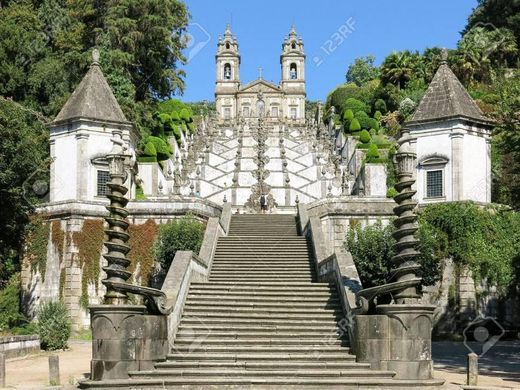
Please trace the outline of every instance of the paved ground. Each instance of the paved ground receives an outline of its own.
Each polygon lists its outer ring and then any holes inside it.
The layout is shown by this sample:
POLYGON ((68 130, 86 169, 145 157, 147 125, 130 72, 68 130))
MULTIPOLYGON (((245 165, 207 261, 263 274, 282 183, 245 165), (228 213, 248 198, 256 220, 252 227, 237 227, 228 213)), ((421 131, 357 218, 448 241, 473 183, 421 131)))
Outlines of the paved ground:
MULTIPOLYGON (((509 342, 499 342, 489 348, 479 359, 479 385, 484 386, 499 386, 508 387, 514 389, 520 389, 520 341, 511 341, 509 342)), ((457 384, 464 384, 466 379, 466 357, 469 352, 476 352, 479 356, 482 352, 482 345, 478 343, 469 343, 468 348, 462 342, 433 342, 433 355, 435 363, 436 377, 441 378, 446 378, 449 382, 457 384)))
MULTIPOLYGON (((488 350, 479 360, 480 370, 479 385, 488 387, 495 386, 500 386, 511 389, 520 389, 520 342, 499 342, 488 350)), ((8 360, 7 365, 7 387, 11 388, 28 390, 45 388, 48 383, 48 357, 50 353, 42 353, 23 358, 8 360)), ((454 384, 464 384, 465 378, 465 368, 466 356, 469 352, 462 342, 436 342, 432 345, 435 362, 435 377, 442 378, 454 384)), ((70 342, 70 350, 59 352, 60 360, 61 381, 65 388, 75 388, 74 383, 88 373, 91 355, 91 343, 87 341, 70 342)), ((470 347, 478 354, 480 345, 471 343, 470 347)))

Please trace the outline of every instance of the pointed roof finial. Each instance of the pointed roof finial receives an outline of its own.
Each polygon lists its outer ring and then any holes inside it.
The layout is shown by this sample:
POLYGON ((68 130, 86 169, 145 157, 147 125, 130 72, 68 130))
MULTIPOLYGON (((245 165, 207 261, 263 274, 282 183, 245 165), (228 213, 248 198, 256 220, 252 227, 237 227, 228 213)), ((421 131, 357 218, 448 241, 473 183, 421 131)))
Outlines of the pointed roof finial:
POLYGON ((447 48, 443 48, 441 51, 441 64, 447 64, 448 56, 448 50, 447 48))
POLYGON ((291 36, 295 36, 297 35, 295 25, 293 24, 292 23, 291 28, 289 35, 291 36))
POLYGON ((100 53, 98 49, 93 49, 92 54, 92 65, 99 65, 100 53))
POLYGON ((232 36, 231 27, 230 28, 230 23, 227 23, 225 32, 225 36, 232 36))

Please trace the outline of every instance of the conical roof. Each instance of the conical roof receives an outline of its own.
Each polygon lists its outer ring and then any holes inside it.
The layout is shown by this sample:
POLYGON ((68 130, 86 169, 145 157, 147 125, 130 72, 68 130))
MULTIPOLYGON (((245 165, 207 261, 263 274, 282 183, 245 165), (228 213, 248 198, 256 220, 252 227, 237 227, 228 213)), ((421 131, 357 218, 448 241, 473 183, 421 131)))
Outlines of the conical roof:
POLYGON ((411 120, 406 123, 410 125, 426 122, 430 122, 454 118, 461 118, 470 120, 479 123, 489 125, 493 124, 493 121, 485 116, 455 75, 445 61, 443 61, 437 71, 425 94, 419 104, 411 120))
POLYGON ((94 50, 93 57, 93 61, 89 70, 63 107, 52 123, 53 125, 81 118, 104 122, 115 122, 129 124, 103 74, 99 65, 99 53, 94 50))

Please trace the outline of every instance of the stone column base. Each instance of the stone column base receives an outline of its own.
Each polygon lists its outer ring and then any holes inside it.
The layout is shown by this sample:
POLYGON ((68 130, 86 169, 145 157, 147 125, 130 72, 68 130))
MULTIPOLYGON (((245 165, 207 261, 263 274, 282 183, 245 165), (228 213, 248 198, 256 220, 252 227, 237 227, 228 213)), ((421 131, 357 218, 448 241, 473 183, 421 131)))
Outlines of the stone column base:
POLYGON ((377 306, 377 315, 359 315, 355 317, 354 337, 353 344, 358 362, 369 362, 373 369, 396 371, 395 379, 424 380, 433 378, 433 362, 431 358, 431 343, 432 321, 434 306, 416 305, 396 305, 383 305, 377 306))
POLYGON ((147 370, 152 369, 156 361, 165 360, 168 350, 167 316, 146 314, 146 306, 131 305, 96 305, 90 307, 92 338, 91 380, 123 379, 128 378, 128 371, 147 370))

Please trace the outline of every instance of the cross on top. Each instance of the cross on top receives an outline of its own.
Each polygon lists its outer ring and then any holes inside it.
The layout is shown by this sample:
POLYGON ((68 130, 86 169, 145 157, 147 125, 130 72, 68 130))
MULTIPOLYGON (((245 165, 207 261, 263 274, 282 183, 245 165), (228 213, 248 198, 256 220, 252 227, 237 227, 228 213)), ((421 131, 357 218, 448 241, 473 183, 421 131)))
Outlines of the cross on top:
POLYGON ((259 79, 262 79, 262 74, 263 68, 261 67, 258 68, 259 74, 259 79))

